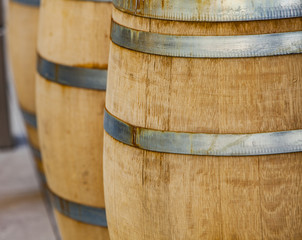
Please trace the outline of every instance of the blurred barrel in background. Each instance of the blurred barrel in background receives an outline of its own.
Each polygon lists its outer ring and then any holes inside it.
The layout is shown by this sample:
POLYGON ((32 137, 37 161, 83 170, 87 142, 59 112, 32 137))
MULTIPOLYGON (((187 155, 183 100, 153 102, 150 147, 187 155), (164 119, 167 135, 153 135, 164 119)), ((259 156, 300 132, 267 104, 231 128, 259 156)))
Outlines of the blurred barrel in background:
MULTIPOLYGON (((34 153, 39 152, 39 142, 37 132, 36 116, 35 97, 35 80, 36 58, 37 33, 38 27, 39 1, 33 0, 15 0, 13 1, 9 1, 8 24, 8 42, 9 52, 13 73, 13 77, 19 103, 24 119, 31 147, 35 150, 34 153)), ((37 161, 37 154, 35 154, 35 158, 37 161)), ((41 171, 43 169, 38 167, 41 171)))
POLYGON ((42 159, 37 129, 36 108, 35 92, 36 84, 35 78, 36 70, 36 59, 37 37, 40 0, 10 0, 8 8, 8 41, 9 53, 13 74, 14 85, 16 90, 20 108, 22 113, 26 128, 30 146, 32 151, 36 166, 37 174, 40 182, 41 188, 51 224, 57 239, 59 239, 58 232, 56 227, 48 193, 47 186, 42 159))
POLYGON ((46 175, 51 193, 58 225, 63 239, 81 240, 86 239, 109 239, 106 220, 103 187, 102 161, 103 129, 103 118, 105 102, 105 94, 109 49, 110 22, 111 16, 111 3, 104 1, 80 1, 44 0, 41 6, 38 43, 38 62, 37 87, 36 91, 39 133, 46 175))
POLYGON ((300 239, 302 235, 302 184, 302 65, 301 2, 293 1, 280 5, 280 1, 213 1, 209 3, 205 1, 129 1, 113 0, 114 4, 109 63, 106 101, 104 151, 104 183, 107 218, 111 240, 217 239, 300 239))
POLYGON ((36 58, 36 49, 38 24, 39 6, 40 2, 36 0, 15 0, 9 1, 8 24, 8 42, 9 52, 13 73, 13 77, 19 103, 25 124, 30 144, 35 160, 41 185, 45 185, 46 183, 43 167, 41 160, 41 156, 37 131, 35 98, 35 80, 36 58))

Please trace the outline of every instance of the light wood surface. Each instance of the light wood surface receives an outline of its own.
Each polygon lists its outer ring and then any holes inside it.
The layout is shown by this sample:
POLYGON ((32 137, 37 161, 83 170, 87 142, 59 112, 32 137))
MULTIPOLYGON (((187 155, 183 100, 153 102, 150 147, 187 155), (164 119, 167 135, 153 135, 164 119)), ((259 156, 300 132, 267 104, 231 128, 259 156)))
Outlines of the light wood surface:
MULTIPOLYGON (((151 240, 184 239, 188 240, 209 239, 302 239, 302 198, 301 194, 302 172, 302 153, 283 154, 267 156, 228 157, 195 156, 157 153, 128 146, 117 141, 105 132, 104 149, 104 174, 105 198, 110 236, 112 240, 151 240)), ((210 133, 252 133, 302 129, 302 55, 289 55, 273 57, 220 59, 206 59, 176 58, 151 55, 128 50, 111 43, 110 49, 106 107, 110 113, 132 125, 166 131, 176 131, 210 133)), ((229 23, 184 23, 149 19, 136 17, 113 10, 113 20, 120 24, 137 30, 184 35, 225 35, 260 34, 302 30, 302 19, 229 23)))
MULTIPOLYGON (((39 134, 46 174, 50 189, 58 195, 68 200, 89 206, 104 207, 103 179, 102 166, 103 124, 103 118, 105 102, 105 92, 65 86, 48 81, 37 74, 37 102, 39 134)), ((106 69, 108 64, 109 46, 109 37, 111 13, 111 3, 101 3, 81 1, 46 0, 42 1, 39 30, 38 52, 43 58, 56 63, 72 66, 91 68, 106 69)), ((82 240, 85 235, 94 237, 89 239, 108 239, 107 229, 69 220, 61 214, 57 214, 57 221, 64 240, 82 240)))

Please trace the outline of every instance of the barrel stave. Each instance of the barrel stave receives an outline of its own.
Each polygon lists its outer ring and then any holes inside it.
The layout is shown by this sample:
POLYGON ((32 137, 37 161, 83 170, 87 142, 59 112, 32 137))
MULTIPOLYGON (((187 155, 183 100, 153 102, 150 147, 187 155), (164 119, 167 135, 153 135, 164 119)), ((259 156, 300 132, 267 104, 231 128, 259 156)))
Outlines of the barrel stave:
MULTIPOLYGON (((64 215, 55 210, 57 220, 63 239, 109 239, 107 228, 93 223, 93 218, 88 219, 91 223, 85 222, 84 215, 88 218, 76 204, 92 207, 92 209, 104 209, 102 162, 103 125, 102 121, 105 103, 105 91, 86 89, 56 82, 56 77, 66 75, 62 69, 61 75, 56 75, 54 79, 48 79, 41 73, 37 74, 37 87, 36 91, 37 101, 39 132, 45 165, 45 170, 51 191, 65 203, 64 207, 72 206, 79 220, 72 219, 69 211, 64 208, 64 215)), ((105 70, 108 65, 110 21, 111 17, 111 3, 107 2, 85 1, 45 0, 42 5, 40 19, 39 31, 38 54, 58 69, 62 65, 67 66, 69 74, 75 69, 74 73, 78 74, 75 78, 79 77, 80 68, 100 70, 105 70)), ((72 80, 72 75, 67 77, 72 80)))

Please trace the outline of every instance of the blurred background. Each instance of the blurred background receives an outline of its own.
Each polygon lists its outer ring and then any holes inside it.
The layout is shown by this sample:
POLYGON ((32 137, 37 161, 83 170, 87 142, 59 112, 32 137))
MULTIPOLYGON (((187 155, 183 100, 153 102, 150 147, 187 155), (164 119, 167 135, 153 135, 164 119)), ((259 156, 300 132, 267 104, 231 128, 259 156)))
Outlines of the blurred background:
POLYGON ((21 114, 19 110, 14 87, 13 86, 13 76, 9 60, 7 54, 6 27, 7 23, 5 21, 7 12, 8 0, 1 0, 1 39, 0 62, 0 240, 55 240, 56 238, 52 227, 53 221, 49 216, 50 211, 41 191, 35 166, 32 153, 28 144, 26 133, 21 114))

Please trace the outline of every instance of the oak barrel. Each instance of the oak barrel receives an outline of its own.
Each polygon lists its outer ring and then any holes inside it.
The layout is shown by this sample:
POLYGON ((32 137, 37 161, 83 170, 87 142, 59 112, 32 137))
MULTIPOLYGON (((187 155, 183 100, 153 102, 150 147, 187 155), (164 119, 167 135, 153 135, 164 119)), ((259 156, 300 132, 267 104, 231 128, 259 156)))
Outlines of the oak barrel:
POLYGON ((35 0, 15 0, 9 1, 8 24, 8 39, 9 55, 13 72, 13 77, 20 107, 23 114, 30 144, 36 149, 39 150, 39 145, 36 122, 35 91, 35 80, 36 58, 37 33, 38 27, 39 1, 35 0))
POLYGON ((106 100, 104 150, 104 184, 108 226, 111 240, 224 239, 302 239, 302 233, 302 83, 302 37, 301 4, 295 0, 281 6, 279 1, 270 2, 256 1, 172 1, 126 1, 114 0, 106 100))
POLYGON ((109 48, 109 42, 111 11, 111 3, 104 1, 82 1, 44 0, 41 6, 39 22, 38 43, 37 86, 36 90, 39 134, 45 170, 57 221, 62 238, 66 240, 98 239, 102 240, 109 239, 105 213, 102 166, 103 120, 109 48))

